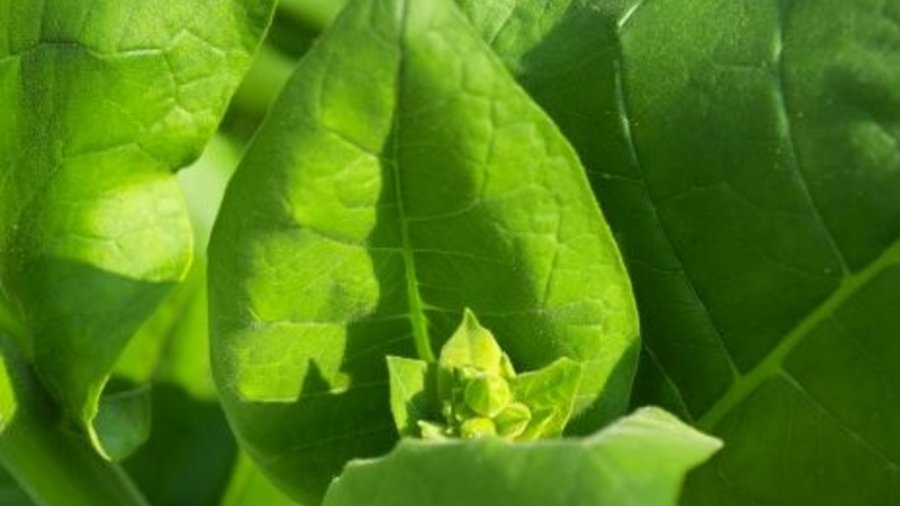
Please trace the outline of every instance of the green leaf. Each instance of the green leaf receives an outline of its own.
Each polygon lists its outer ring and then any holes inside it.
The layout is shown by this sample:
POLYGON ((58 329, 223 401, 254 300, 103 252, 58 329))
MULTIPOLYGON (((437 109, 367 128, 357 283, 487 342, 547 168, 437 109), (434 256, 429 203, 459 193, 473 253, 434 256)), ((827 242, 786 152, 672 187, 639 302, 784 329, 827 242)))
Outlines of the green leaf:
POLYGON ((245 448, 281 486, 303 501, 315 502, 348 459, 386 453, 397 440, 389 400, 385 355, 424 359, 451 336, 466 306, 472 308, 520 370, 536 370, 563 356, 587 364, 575 411, 583 429, 594 428, 621 413, 627 404, 637 345, 636 313, 625 271, 575 155, 556 128, 515 83, 449 1, 361 0, 351 3, 300 64, 244 158, 231 183, 210 245, 210 291, 213 367, 230 420, 245 448))
MULTIPOLYGON (((107 379, 129 338, 154 309, 170 287, 184 276, 191 258, 191 234, 183 199, 172 172, 194 160, 214 129, 271 15, 274 0, 256 0, 183 2, 179 0, 100 0, 88 7, 76 0, 25 2, 1 0, 0 9, 0 97, 7 111, 0 118, 0 238, 0 291, 6 294, 29 339, 28 347, 40 377, 71 418, 83 425, 102 454, 119 458, 141 439, 115 412, 98 416, 98 409, 122 404, 99 401, 107 379), (100 428, 113 430, 114 434, 97 434, 100 428)), ((139 405, 126 402, 130 412, 139 405)))
POLYGON ((425 361, 392 356, 387 356, 387 363, 388 373, 390 384, 390 404, 394 421, 401 436, 417 436, 421 433, 417 422, 439 419, 439 413, 433 401, 437 399, 435 369, 432 365, 425 361))
POLYGON ((532 96, 550 113, 579 152, 628 262, 642 316, 646 348, 636 402, 661 401, 726 440, 726 449, 689 482, 685 504, 781 504, 862 505, 891 503, 900 489, 900 432, 900 405, 893 394, 900 388, 900 311, 900 130, 900 31, 900 2, 854 0, 792 1, 546 1, 485 2, 462 0, 475 21, 532 96))
POLYGON ((530 440, 542 437, 552 437, 561 435, 572 413, 583 373, 581 364, 570 359, 561 358, 550 365, 537 371, 521 374, 515 377, 511 382, 514 399, 528 407, 533 414, 546 413, 540 421, 536 420, 529 424, 519 439, 530 440))
POLYGON ((718 441, 696 431, 659 409, 646 408, 613 424, 595 435, 581 439, 567 439, 534 443, 510 443, 498 438, 435 443, 405 439, 388 455, 380 459, 352 462, 330 488, 324 502, 325 506, 356 506, 362 504, 373 506, 454 506, 462 504, 469 506, 517 505, 522 506, 654 506, 675 505, 683 479, 688 470, 706 459, 721 446, 718 441))

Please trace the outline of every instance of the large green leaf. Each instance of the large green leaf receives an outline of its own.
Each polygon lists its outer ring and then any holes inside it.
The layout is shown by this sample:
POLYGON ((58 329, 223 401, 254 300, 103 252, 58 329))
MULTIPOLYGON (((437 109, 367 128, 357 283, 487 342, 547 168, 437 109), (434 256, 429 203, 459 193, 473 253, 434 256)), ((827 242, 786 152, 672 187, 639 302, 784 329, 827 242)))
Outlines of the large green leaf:
POLYGON ((725 439, 727 448, 690 482, 687 504, 886 505, 900 494, 900 406, 895 394, 900 386, 900 266, 900 0, 744 1, 461 1, 484 35, 577 147, 625 255, 640 305, 645 346, 638 401, 662 401, 725 439))
POLYGON ((127 453, 147 432, 138 422, 145 410, 146 396, 131 390, 101 397, 111 370, 130 337, 174 283, 183 278, 191 258, 191 233, 183 199, 172 172, 195 158, 214 129, 270 17, 274 0, 209 0, 186 2, 179 0, 104 0, 87 3, 76 0, 49 0, 41 2, 1 0, 0 15, 0 102, 5 107, 0 123, 0 292, 4 293, 27 336, 22 338, 42 380, 70 417, 84 425, 99 451, 113 458, 127 453))
POLYGON ((511 443, 499 438, 485 438, 464 442, 427 442, 405 438, 388 456, 373 460, 352 462, 330 488, 324 502, 325 506, 455 506, 460 505, 477 506, 515 505, 520 506, 671 506, 675 504, 684 478, 688 470, 709 458, 720 446, 719 442, 692 429, 664 411, 654 408, 645 408, 590 437, 526 443, 511 443))
POLYGON ((573 151, 543 113, 522 92, 449 1, 360 0, 351 4, 302 62, 249 149, 229 188, 211 243, 210 266, 213 366, 230 420, 247 449, 281 485, 303 500, 315 502, 348 459, 386 452, 397 438, 390 414, 385 354, 430 359, 455 328, 465 307, 472 307, 521 371, 536 370, 564 355, 586 364, 577 406, 576 431, 589 431, 625 410, 634 366, 637 325, 629 283, 612 240, 573 151))

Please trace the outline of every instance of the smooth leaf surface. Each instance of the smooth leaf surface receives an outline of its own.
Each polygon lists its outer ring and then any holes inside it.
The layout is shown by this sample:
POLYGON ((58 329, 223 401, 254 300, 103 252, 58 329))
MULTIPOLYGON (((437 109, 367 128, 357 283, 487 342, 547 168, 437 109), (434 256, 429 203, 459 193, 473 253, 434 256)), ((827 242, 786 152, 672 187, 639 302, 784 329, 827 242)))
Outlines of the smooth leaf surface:
POLYGON ((462 504, 473 506, 517 505, 522 506, 660 506, 676 504, 681 484, 688 470, 707 459, 720 445, 719 441, 699 433, 658 408, 645 408, 590 437, 528 443, 509 443, 497 438, 486 438, 464 442, 427 442, 405 439, 387 456, 373 460, 352 462, 330 488, 324 506, 355 506, 363 504, 374 506, 454 506, 462 504))
POLYGON ((304 501, 315 502, 348 459, 385 453, 397 439, 390 408, 385 355, 426 358, 451 335, 465 307, 472 307, 521 370, 535 370, 565 355, 586 365, 576 410, 581 430, 588 430, 621 413, 627 402, 637 339, 636 315, 626 274, 573 151, 542 112, 521 91, 451 3, 444 1, 360 0, 350 5, 302 62, 251 146, 230 186, 211 242, 210 285, 214 370, 231 422, 249 453, 285 488, 304 501))
MULTIPOLYGON (((92 2, 89 9, 80 1, 23 2, 4 0, 0 5, 0 103, 11 112, 0 117, 0 238, 0 286, 30 339, 28 352, 45 384, 71 417, 84 425, 100 452, 116 458, 129 452, 138 435, 129 433, 130 425, 110 422, 120 415, 111 412, 99 418, 111 431, 98 432, 93 424, 106 380, 129 337, 152 311, 172 284, 182 278, 190 261, 191 235, 184 202, 172 172, 195 158, 214 129, 269 20, 274 0, 206 1, 142 0, 92 2)), ((126 403, 132 413, 135 403, 126 403)))
POLYGON ((627 260, 641 311, 645 346, 637 402, 661 401, 726 440, 726 449, 689 482, 685 504, 862 505, 891 503, 900 491, 900 411, 895 393, 900 387, 900 312, 900 197, 900 2, 894 0, 788 1, 559 1, 480 2, 461 0, 473 20, 536 100, 550 113, 577 148, 627 260))

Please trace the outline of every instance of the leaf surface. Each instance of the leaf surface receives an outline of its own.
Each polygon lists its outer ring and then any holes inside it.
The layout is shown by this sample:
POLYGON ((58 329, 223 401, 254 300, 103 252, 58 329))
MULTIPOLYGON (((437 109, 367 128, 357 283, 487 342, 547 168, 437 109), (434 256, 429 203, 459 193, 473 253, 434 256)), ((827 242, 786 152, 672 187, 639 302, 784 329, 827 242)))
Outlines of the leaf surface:
POLYGON ((172 173, 193 160, 211 135, 256 46, 274 8, 272 0, 209 0, 190 2, 175 0, 103 0, 89 3, 67 0, 28 2, 2 0, 0 12, 0 100, 5 109, 0 122, 0 287, 26 336, 21 339, 40 376, 67 414, 85 427, 100 452, 109 457, 122 457, 145 437, 143 424, 122 423, 124 413, 139 414, 147 398, 130 390, 130 386, 109 388, 113 397, 100 401, 110 373, 128 340, 172 286, 184 276, 191 258, 191 232, 182 196, 172 173))
POLYGON ((855 0, 814 2, 776 1, 459 1, 533 97, 548 111, 578 150, 626 258, 641 310, 645 347, 636 402, 662 402, 725 440, 727 448, 689 482, 685 504, 785 504, 850 505, 887 504, 900 493, 900 435, 890 428, 899 426, 900 352, 900 160, 900 2, 855 0))
POLYGON ((456 441, 435 443, 405 438, 388 456, 373 460, 352 462, 330 488, 324 502, 324 506, 353 506, 364 504, 375 506, 454 506, 458 505, 485 506, 512 504, 523 506, 663 506, 676 504, 681 484, 688 470, 707 459, 721 445, 718 441, 700 433, 659 409, 645 408, 590 437, 526 443, 509 443, 497 438, 483 438, 465 442, 456 441))
POLYGON ((248 452, 285 488, 304 501, 315 502, 348 459, 385 453, 398 438, 391 417, 385 355, 430 359, 456 327, 464 308, 471 307, 521 370, 535 370, 563 356, 588 364, 575 410, 584 431, 620 414, 627 402, 637 334, 636 316, 626 274, 573 151, 542 112, 521 91, 451 3, 367 0, 353 2, 301 63, 250 148, 228 190, 210 247, 210 286, 214 370, 231 421, 248 452))

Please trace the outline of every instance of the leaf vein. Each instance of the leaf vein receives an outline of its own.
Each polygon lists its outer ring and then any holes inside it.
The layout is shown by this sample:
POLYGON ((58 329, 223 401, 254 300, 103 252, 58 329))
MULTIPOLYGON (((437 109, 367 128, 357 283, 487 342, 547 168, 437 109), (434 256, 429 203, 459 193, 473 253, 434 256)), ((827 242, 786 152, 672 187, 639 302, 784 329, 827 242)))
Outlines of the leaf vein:
MULTIPOLYGON (((672 240, 660 215, 644 173, 633 134, 624 85, 624 54, 620 46, 618 59, 614 61, 614 75, 617 105, 622 124, 622 133, 627 143, 631 163, 640 175, 643 188, 649 197, 650 207, 660 231, 662 237, 680 266, 692 295, 710 322, 715 322, 714 316, 696 289, 696 284, 687 268, 683 259, 672 240)), ((733 377, 739 379, 741 375, 719 330, 718 325, 712 325, 717 344, 721 347, 722 352, 727 361, 733 377)))
POLYGON ((793 127, 788 109, 787 98, 784 76, 784 60, 783 53, 786 9, 785 0, 776 0, 778 4, 778 13, 773 50, 773 56, 771 77, 773 92, 773 97, 776 103, 778 118, 791 161, 791 165, 798 179, 803 197, 811 208, 814 217, 830 247, 836 256, 844 274, 851 272, 842 253, 836 242, 833 234, 829 228, 810 189, 801 164, 801 159, 794 138, 793 127))

